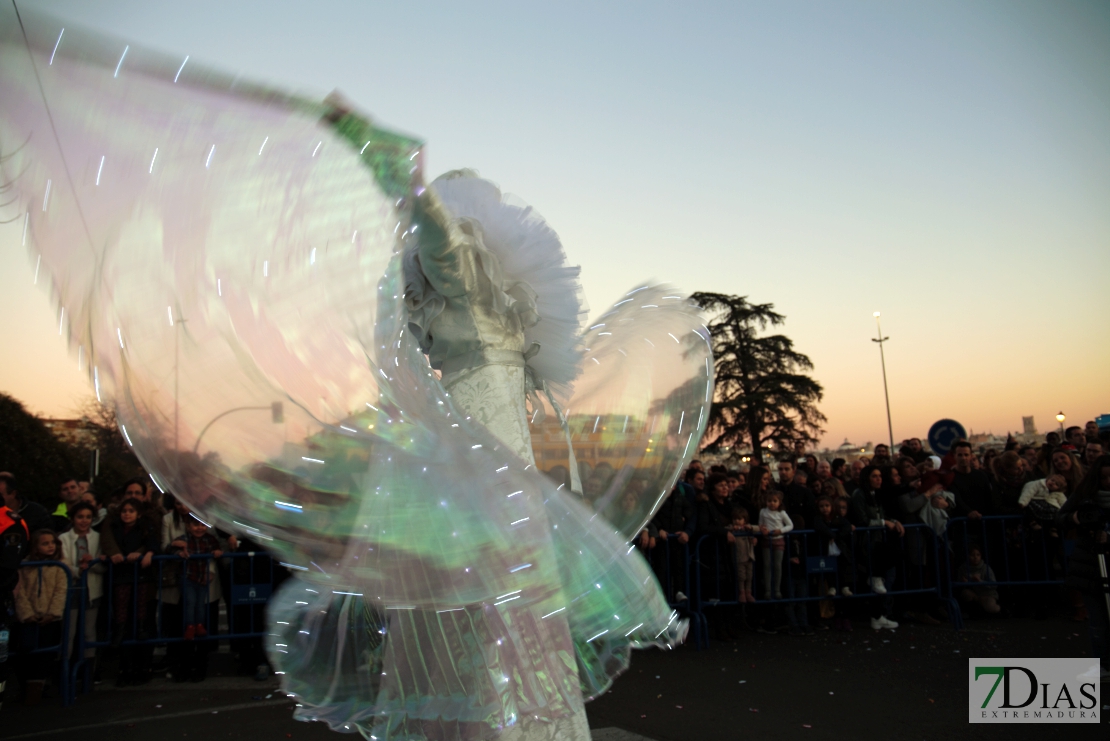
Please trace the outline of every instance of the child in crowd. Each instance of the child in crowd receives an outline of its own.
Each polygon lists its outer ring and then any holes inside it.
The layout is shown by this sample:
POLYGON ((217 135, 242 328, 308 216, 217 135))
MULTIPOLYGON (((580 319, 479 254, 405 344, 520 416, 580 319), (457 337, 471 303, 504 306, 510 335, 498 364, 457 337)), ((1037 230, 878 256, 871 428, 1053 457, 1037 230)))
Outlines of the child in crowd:
POLYGON ((738 601, 742 603, 755 603, 752 589, 753 571, 755 556, 755 538, 747 536, 759 529, 748 522, 749 516, 746 509, 738 507, 732 510, 732 531, 735 536, 734 550, 737 576, 738 580, 738 601))
POLYGON ((1029 513, 1036 519, 1050 521, 1055 519, 1056 512, 1060 509, 1067 500, 1067 483, 1062 475, 1054 473, 1046 478, 1028 482, 1023 488, 1018 501, 1019 508, 1028 508, 1029 513))
MULTIPOLYGON (((968 558, 966 563, 960 567, 957 579, 961 582, 995 582, 996 578, 994 572, 984 560, 979 546, 971 545, 968 549, 968 558)), ((1001 610, 998 601, 998 590, 993 586, 976 586, 962 588, 961 597, 966 604, 978 606, 987 614, 996 614, 1001 610)))
MULTIPOLYGON (((790 539, 788 546, 790 552, 787 570, 789 577, 789 584, 788 597, 803 600, 808 596, 807 570, 804 561, 803 541, 801 537, 795 537, 790 539)), ((807 606, 806 601, 790 602, 785 605, 785 611, 790 635, 812 635, 816 632, 808 623, 807 606)))
MULTIPOLYGON (((832 500, 822 495, 817 501, 818 517, 814 527, 820 537, 819 542, 820 555, 838 557, 837 570, 842 592, 843 596, 853 596, 850 586, 853 570, 852 563, 851 534, 855 529, 843 514, 834 513, 832 500)), ((837 591, 833 585, 827 588, 828 597, 836 596, 837 591)))
MULTIPOLYGON (((62 622, 68 588, 68 577, 64 568, 47 565, 29 565, 21 568, 15 595, 15 612, 20 625, 21 648, 30 655, 23 657, 22 668, 25 705, 32 706, 39 703, 53 662, 50 654, 29 654, 36 648, 58 646, 62 638, 62 622)), ((30 541, 31 548, 25 562, 55 562, 64 564, 58 536, 51 530, 38 530, 32 534, 30 541)))
POLYGON ((185 625, 184 638, 190 640, 207 636, 206 624, 208 617, 209 585, 216 570, 215 559, 221 557, 223 553, 215 536, 208 532, 208 526, 190 513, 186 526, 188 532, 184 548, 178 551, 178 555, 188 560, 185 567, 185 578, 182 583, 182 599, 185 625), (190 556, 208 555, 212 558, 190 558, 190 556))
POLYGON ((953 493, 945 489, 941 476, 934 472, 928 471, 921 478, 916 490, 925 497, 925 503, 917 513, 922 522, 929 526, 938 537, 944 535, 948 524, 949 512, 955 505, 955 497, 953 493))
MULTIPOLYGON (((84 638, 86 642, 95 642, 99 607, 103 593, 104 556, 101 552, 99 533, 92 529, 97 512, 94 506, 83 500, 69 510, 71 529, 59 536, 64 560, 77 570, 74 574, 79 585, 84 574, 86 602, 84 638)), ((68 629, 70 645, 75 646, 76 629, 80 614, 80 604, 73 604, 70 609, 70 616, 68 629)), ((94 659, 96 648, 86 648, 84 658, 94 659)))
POLYGON ((766 496, 766 505, 759 513, 759 531, 764 536, 762 547, 764 578, 764 599, 782 599, 781 588, 782 562, 785 547, 784 534, 793 530, 793 524, 787 513, 781 510, 781 493, 774 491, 766 496))

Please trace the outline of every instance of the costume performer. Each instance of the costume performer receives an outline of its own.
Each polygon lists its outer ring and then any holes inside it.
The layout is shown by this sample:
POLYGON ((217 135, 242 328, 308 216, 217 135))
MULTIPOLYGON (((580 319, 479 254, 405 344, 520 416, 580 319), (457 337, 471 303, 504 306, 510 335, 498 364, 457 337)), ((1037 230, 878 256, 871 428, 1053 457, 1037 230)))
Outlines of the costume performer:
POLYGON ((376 739, 587 739, 584 701, 606 690, 636 647, 675 645, 687 627, 667 605, 648 566, 627 540, 641 530, 697 448, 712 390, 712 358, 700 315, 684 296, 661 285, 633 289, 583 332, 581 291, 556 235, 536 213, 467 170, 424 184, 420 142, 380 129, 339 100, 311 102, 74 29, 45 17, 6 13, 0 32, 0 164, 11 220, 59 295, 59 322, 101 400, 114 404, 122 432, 159 487, 176 493, 198 513, 271 548, 294 573, 270 604, 269 650, 301 717, 376 739), (591 471, 590 497, 583 497, 579 471, 591 471))

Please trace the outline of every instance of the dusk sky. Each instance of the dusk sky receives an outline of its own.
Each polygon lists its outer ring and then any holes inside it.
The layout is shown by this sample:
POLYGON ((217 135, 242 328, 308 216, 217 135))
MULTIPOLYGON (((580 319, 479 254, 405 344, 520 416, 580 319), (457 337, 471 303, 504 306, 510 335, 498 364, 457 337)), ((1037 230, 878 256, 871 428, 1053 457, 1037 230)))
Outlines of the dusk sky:
MULTIPOLYGON (((1020 430, 1022 415, 1034 415, 1040 432, 1053 428, 1058 410, 1079 425, 1110 407, 1110 2, 568 3, 439 3, 24 0, 18 3, 143 45, 319 98, 336 88, 382 124, 426 139, 428 173, 470 166, 537 208, 560 234, 572 262, 580 264, 592 316, 647 279, 665 280, 681 288, 746 295, 787 315, 784 331, 815 362, 814 377, 825 386, 826 444, 884 440, 886 422, 873 312, 881 310, 895 439, 923 434, 940 417, 952 417, 974 431, 1020 430)), ((60 336, 52 300, 19 241, 18 225, 0 226, 0 388, 41 414, 69 417, 91 391, 60 336)))

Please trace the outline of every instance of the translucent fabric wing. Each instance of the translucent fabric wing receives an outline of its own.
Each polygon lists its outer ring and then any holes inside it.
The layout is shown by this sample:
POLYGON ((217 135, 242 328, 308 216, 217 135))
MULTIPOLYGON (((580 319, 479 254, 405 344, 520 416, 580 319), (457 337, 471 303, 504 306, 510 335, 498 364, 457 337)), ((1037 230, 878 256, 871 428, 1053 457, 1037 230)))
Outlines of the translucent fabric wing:
MULTIPOLYGON (((685 296, 666 286, 643 286, 628 293, 590 327, 583 340, 585 353, 582 370, 565 413, 586 504, 610 521, 626 539, 639 532, 664 500, 695 453, 707 422, 713 386, 712 352, 699 311, 685 296)), ((557 415, 546 414, 541 423, 533 425, 533 444, 537 465, 558 483, 570 483, 567 437, 561 429, 557 415)))

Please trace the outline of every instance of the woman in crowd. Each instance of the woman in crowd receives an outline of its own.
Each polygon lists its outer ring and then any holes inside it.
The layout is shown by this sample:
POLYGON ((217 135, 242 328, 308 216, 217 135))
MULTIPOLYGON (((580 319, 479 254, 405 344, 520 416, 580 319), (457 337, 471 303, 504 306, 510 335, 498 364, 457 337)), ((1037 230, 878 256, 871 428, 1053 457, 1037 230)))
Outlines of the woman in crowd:
MULTIPOLYGON (((29 654, 32 649, 60 645, 62 637, 62 622, 68 588, 68 577, 64 568, 42 565, 28 565, 20 569, 18 585, 15 594, 15 613, 20 625, 20 643, 27 654, 21 662, 25 704, 29 706, 39 704, 46 680, 50 674, 53 662, 52 655, 47 653, 29 654)), ((65 564, 57 535, 51 530, 38 530, 31 534, 31 547, 25 562, 55 562, 65 564)))
POLYGON ((1072 453, 1062 447, 1059 447, 1053 450, 1049 459, 1051 468, 1050 472, 1059 474, 1064 477, 1067 484, 1066 492, 1069 497, 1077 490, 1083 478, 1084 472, 1078 458, 1072 453))
POLYGON ((769 469, 759 465, 753 465, 749 471, 746 489, 742 500, 734 503, 741 505, 749 512, 758 513, 765 505, 766 497, 774 488, 773 478, 769 469))
POLYGON ((882 531, 867 530, 857 533, 858 549, 857 565, 869 569, 869 586, 876 597, 871 608, 871 627, 876 630, 884 628, 895 629, 899 624, 892 620, 893 599, 886 595, 895 578, 898 549, 897 538, 904 534, 904 527, 895 517, 895 504, 884 498, 882 468, 868 464, 860 471, 859 486, 852 495, 849 510, 849 521, 857 528, 884 527, 882 531))
MULTIPOLYGON (((71 565, 78 584, 83 584, 85 601, 84 630, 84 641, 91 643, 96 642, 98 614, 103 592, 103 577, 105 565, 100 543, 100 534, 92 529, 97 512, 94 506, 82 500, 69 511, 71 529, 59 536, 64 561, 71 565)), ((75 600, 70 609, 68 632, 70 645, 75 646, 76 629, 79 622, 81 609, 75 600)), ((96 648, 85 648, 84 660, 95 661, 96 648)), ((72 655, 77 658, 75 649, 72 655)))
MULTIPOLYGON (((181 638, 184 630, 180 588, 183 565, 172 561, 163 561, 160 583, 161 595, 161 634, 169 638, 181 638)), ((161 521, 160 553, 171 554, 182 548, 187 535, 186 526, 190 511, 185 504, 171 495, 171 505, 161 521)), ((185 644, 178 642, 172 642, 167 645, 166 663, 172 679, 177 682, 185 681, 190 675, 189 669, 184 666, 185 644)))
MULTIPOLYGON (((142 640, 148 638, 150 629, 154 628, 153 601, 155 596, 152 560, 158 549, 158 532, 150 520, 142 516, 144 509, 143 502, 133 496, 123 500, 116 512, 110 515, 107 528, 112 538, 102 538, 103 551, 111 562, 112 606, 112 644, 119 647, 125 639, 142 640)), ((149 646, 127 646, 121 651, 120 670, 116 685, 142 684, 149 681, 152 650, 149 646)))
MULTIPOLYGON (((702 575, 703 599, 716 598, 726 602, 734 599, 737 582, 734 570, 734 560, 731 548, 736 539, 731 530, 731 516, 727 478, 720 474, 712 474, 707 481, 705 490, 695 503, 697 529, 695 543, 703 536, 710 536, 709 540, 702 544, 696 561, 702 564, 700 568, 707 569, 702 575)), ((733 615, 729 611, 710 623, 714 635, 722 640, 735 640, 736 636, 730 625, 733 615)))

